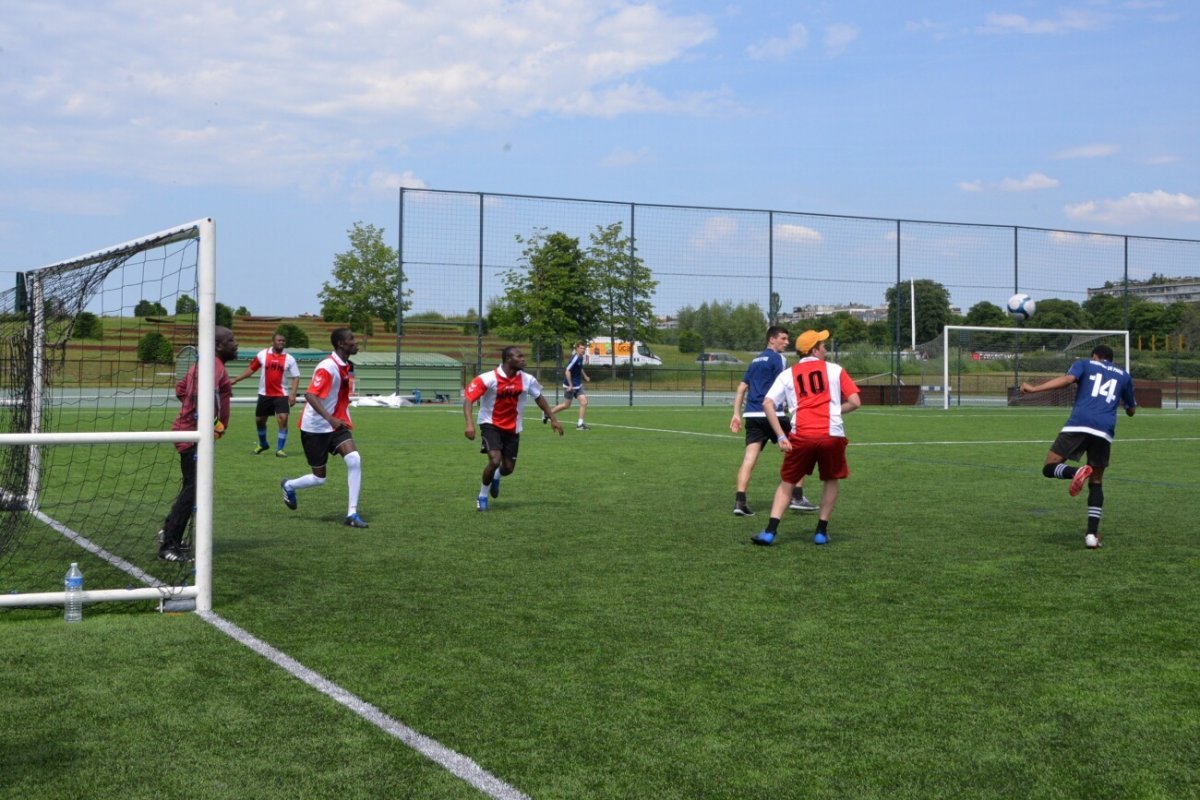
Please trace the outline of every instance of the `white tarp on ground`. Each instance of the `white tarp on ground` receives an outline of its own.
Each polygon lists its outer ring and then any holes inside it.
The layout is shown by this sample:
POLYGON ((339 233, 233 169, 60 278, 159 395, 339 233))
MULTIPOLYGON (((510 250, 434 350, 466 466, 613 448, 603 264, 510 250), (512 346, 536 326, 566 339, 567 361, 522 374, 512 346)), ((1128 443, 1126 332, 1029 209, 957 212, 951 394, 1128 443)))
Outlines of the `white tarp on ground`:
POLYGON ((381 407, 396 408, 416 405, 410 396, 401 396, 394 393, 389 395, 360 396, 351 400, 351 407, 381 407))

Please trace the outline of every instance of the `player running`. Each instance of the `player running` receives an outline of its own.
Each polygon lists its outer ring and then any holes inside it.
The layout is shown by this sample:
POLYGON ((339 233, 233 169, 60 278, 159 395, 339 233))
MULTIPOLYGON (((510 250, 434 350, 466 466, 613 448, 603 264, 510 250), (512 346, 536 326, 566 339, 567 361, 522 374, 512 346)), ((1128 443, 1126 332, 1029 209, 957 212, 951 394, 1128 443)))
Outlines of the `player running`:
POLYGON ((300 421, 301 442, 312 474, 289 480, 285 478, 280 483, 285 505, 294 511, 297 507, 296 490, 322 486, 326 480, 326 467, 329 455, 335 453, 342 456, 347 469, 348 495, 348 510, 343 522, 347 526, 364 529, 369 527, 357 511, 362 479, 361 459, 353 439, 349 405, 354 379, 354 365, 349 359, 358 352, 358 345, 352 330, 339 327, 330 333, 334 352, 318 364, 305 394, 306 405, 300 421))
POLYGON ((565 432, 543 394, 543 388, 534 376, 524 371, 526 357, 518 346, 510 345, 502 351, 502 364, 494 370, 475 377, 464 391, 465 438, 474 442, 477 431, 471 414, 475 403, 479 402, 478 422, 481 436, 481 452, 488 454, 488 462, 483 471, 476 506, 479 511, 488 511, 489 498, 498 498, 501 477, 511 474, 515 469, 523 420, 523 411, 527 398, 532 397, 546 416, 554 431, 561 436, 565 432))
MULTIPOLYGON (((588 402, 583 382, 590 382, 590 378, 584 370, 586 347, 586 342, 578 342, 574 347, 573 355, 565 367, 563 386, 565 399, 551 410, 556 414, 569 408, 573 399, 579 399, 579 409, 576 430, 589 430, 584 420, 588 402)), ((549 421, 549 416, 543 412, 542 419, 543 425, 549 421)))

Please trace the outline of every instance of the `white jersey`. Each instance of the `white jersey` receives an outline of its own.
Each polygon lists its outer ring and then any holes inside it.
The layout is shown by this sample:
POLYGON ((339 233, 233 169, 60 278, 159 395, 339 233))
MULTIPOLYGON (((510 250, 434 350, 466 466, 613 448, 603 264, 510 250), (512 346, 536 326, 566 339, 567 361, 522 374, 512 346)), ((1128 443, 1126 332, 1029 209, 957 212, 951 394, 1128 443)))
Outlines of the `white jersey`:
MULTIPOLYGON (((350 396, 353 391, 354 373, 353 364, 339 358, 337 354, 333 353, 318 364, 306 392, 316 396, 319 403, 330 416, 343 420, 348 428, 352 426, 349 411, 350 396)), ((314 409, 312 404, 306 404, 300 423, 301 430, 311 433, 328 433, 333 430, 331 425, 314 409)))

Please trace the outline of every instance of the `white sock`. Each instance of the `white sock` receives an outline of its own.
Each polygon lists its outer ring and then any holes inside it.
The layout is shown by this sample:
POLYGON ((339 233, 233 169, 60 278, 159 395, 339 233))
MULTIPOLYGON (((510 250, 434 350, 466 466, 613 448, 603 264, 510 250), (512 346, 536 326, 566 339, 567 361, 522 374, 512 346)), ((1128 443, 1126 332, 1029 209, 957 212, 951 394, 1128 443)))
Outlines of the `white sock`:
POLYGON ((294 479, 287 481, 286 486, 292 490, 296 490, 322 486, 326 479, 322 478, 310 473, 310 474, 294 479))
POLYGON ((489 493, 490 489, 490 484, 481 484, 479 495, 480 497, 484 497, 489 493))
POLYGON ((361 455, 356 451, 346 454, 343 458, 347 468, 348 494, 349 502, 347 516, 355 514, 360 493, 362 480, 361 455))

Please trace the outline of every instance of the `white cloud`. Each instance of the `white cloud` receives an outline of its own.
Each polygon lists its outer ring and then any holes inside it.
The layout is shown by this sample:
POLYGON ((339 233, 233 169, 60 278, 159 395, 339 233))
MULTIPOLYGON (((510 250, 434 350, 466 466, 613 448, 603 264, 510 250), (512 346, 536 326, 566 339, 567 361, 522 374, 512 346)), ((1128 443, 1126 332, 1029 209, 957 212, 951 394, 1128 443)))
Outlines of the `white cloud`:
POLYGON ((710 216, 705 221, 704 225, 691 239, 690 243, 692 247, 699 249, 708 249, 728 240, 735 236, 738 230, 738 225, 735 219, 727 216, 710 216))
POLYGON ((1017 14, 990 13, 986 15, 984 24, 976 28, 978 33, 995 34, 1013 33, 1041 35, 1050 34, 1065 34, 1078 31, 1094 30, 1106 27, 1111 20, 1111 15, 1076 9, 1066 9, 1061 11, 1057 19, 1033 19, 1017 14))
POLYGON ((982 181, 978 180, 957 183, 958 188, 963 191, 978 193, 988 191, 1019 192, 1049 189, 1058 187, 1060 183, 1057 179, 1051 178, 1040 172, 1034 172, 1021 179, 1007 178, 995 183, 985 185, 982 181))
POLYGON ((1021 192, 1055 188, 1059 185, 1059 181, 1036 171, 1021 179, 1006 178, 999 183, 997 187, 1000 191, 1015 192, 1021 192))
POLYGON ((802 24, 797 23, 789 26, 786 36, 769 38, 763 42, 751 45, 746 50, 747 56, 753 60, 764 61, 781 61, 785 59, 795 51, 806 49, 808 42, 808 32, 806 27, 802 24))
POLYGON ((1159 166, 1166 165, 1178 162, 1180 160, 1179 156, 1168 154, 1161 154, 1163 155, 1152 156, 1143 160, 1145 164, 1153 166, 1159 166))
POLYGON ((1146 221, 1161 221, 1195 223, 1200 221, 1200 200, 1184 193, 1171 194, 1161 189, 1146 193, 1135 192, 1118 199, 1093 200, 1065 206, 1064 210, 1069 219, 1118 225, 1146 221))
POLYGON ((822 242, 823 238, 820 232, 810 227, 793 224, 779 224, 774 227, 777 240, 795 242, 805 244, 818 244, 822 242))
POLYGON ((1111 156, 1117 153, 1119 148, 1115 145, 1107 144, 1089 144, 1066 149, 1055 153, 1053 157, 1056 159, 1087 159, 1111 156))
POLYGON ((349 162, 375 158, 415 138, 462 129, 503 127, 515 119, 539 114, 608 117, 632 113, 704 114, 728 104, 728 91, 701 86, 681 93, 651 83, 653 69, 676 62, 717 34, 709 18, 634 0, 442 0, 436 3, 362 0, 349 4, 214 0, 200 6, 180 0, 74 2, 47 0, 37 4, 6 4, 0 27, 6 70, 0 77, 0 109, 17 124, 0 125, 0 167, 65 171, 87 164, 126 174, 156 167, 153 177, 162 181, 203 182, 229 181, 259 185, 296 181, 297 171, 337 171, 349 162))
POLYGON ((367 181, 367 187, 375 192, 386 192, 390 194, 394 193, 401 188, 412 189, 423 189, 428 188, 425 182, 414 175, 410 169, 400 173, 393 173, 380 170, 376 170, 369 175, 367 181))
POLYGON ((614 150, 600 162, 603 167, 628 167, 647 162, 651 157, 651 150, 647 147, 642 147, 635 150, 620 148, 614 150))
POLYGON ((826 27, 823 41, 826 53, 830 57, 836 57, 842 54, 851 43, 856 40, 859 34, 859 29, 855 26, 847 24, 836 24, 826 27))

